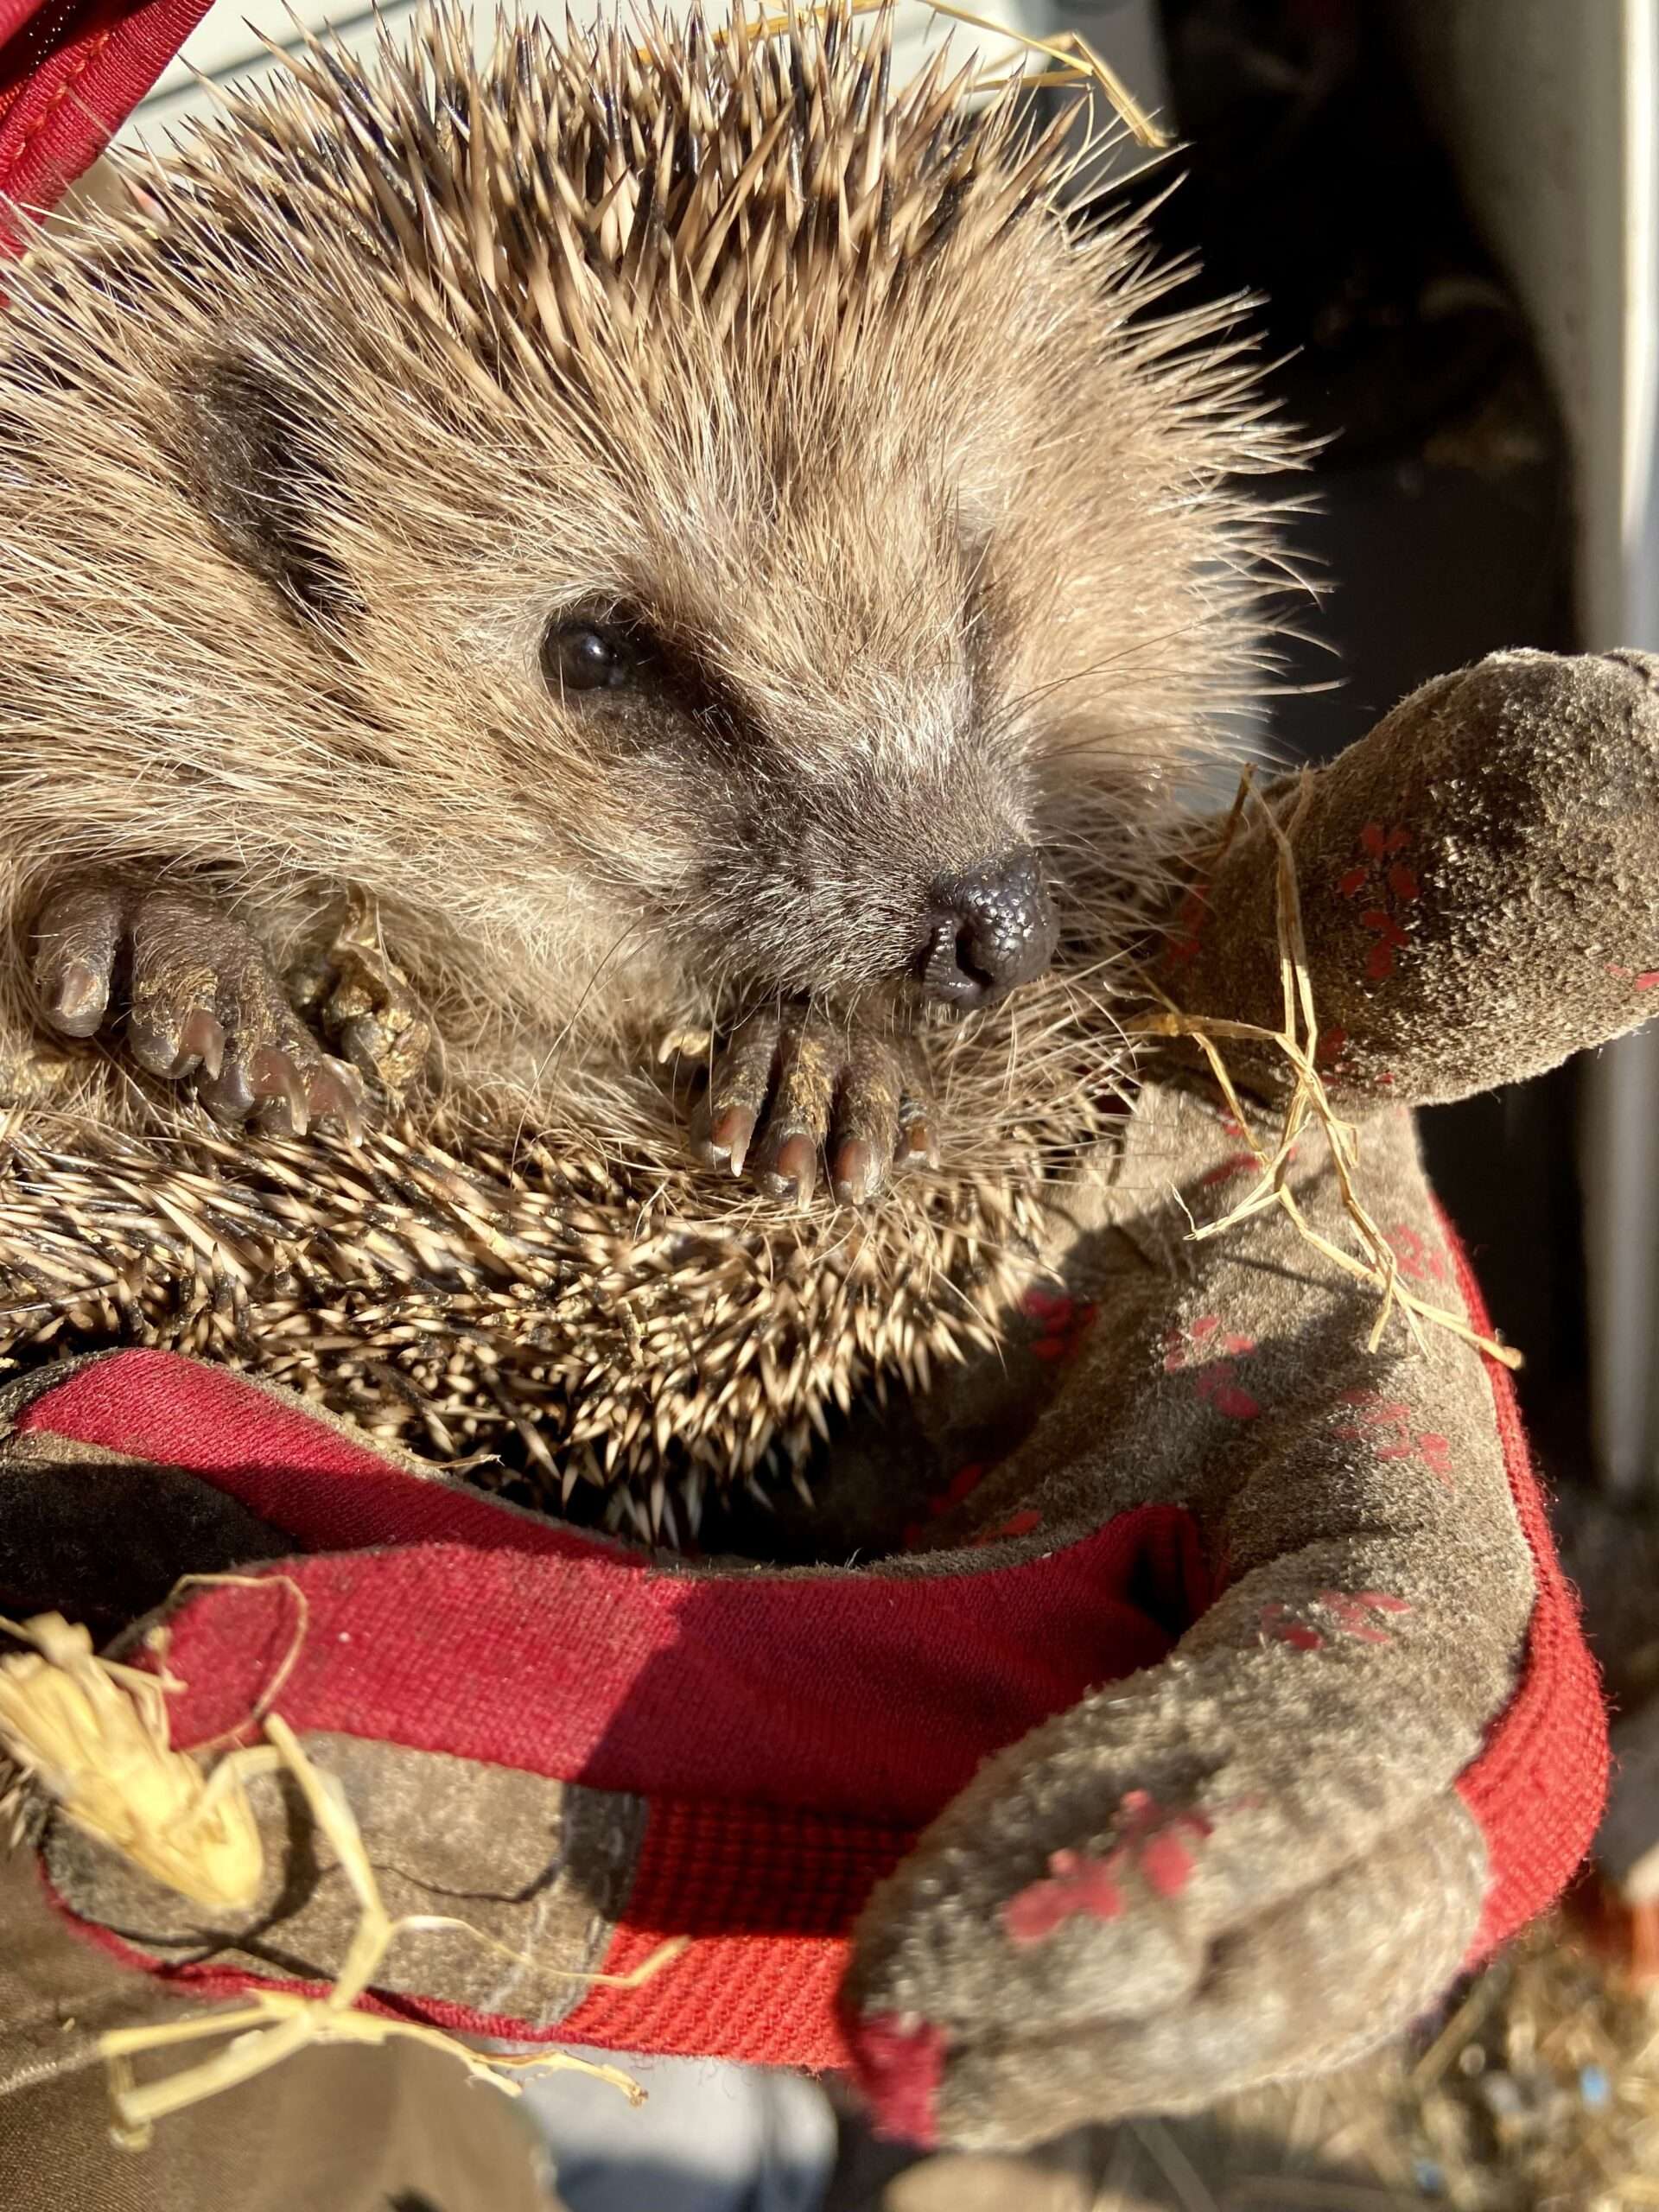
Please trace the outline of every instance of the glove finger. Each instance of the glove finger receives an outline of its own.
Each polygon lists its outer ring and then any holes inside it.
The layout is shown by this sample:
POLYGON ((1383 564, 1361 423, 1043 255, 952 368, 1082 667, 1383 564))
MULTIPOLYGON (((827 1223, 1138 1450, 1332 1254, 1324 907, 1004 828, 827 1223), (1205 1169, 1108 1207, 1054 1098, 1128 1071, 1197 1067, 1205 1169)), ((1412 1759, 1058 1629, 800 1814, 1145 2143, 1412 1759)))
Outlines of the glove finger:
POLYGON ((1199 1976, 1162 2010, 1139 2018, 1058 2031, 1014 1988, 976 2033, 955 2038, 933 2023, 884 2017, 861 2021, 852 2031, 855 2061, 879 2123, 914 2139, 968 2148, 1014 2148, 1041 2142, 1071 2127, 1152 2112, 1187 2112, 1274 2080, 1347 2063, 1412 2022, 1442 1993, 1470 1952, 1480 1920, 1489 1869, 1481 1833, 1459 1798, 1450 1791, 1351 1866, 1215 1944, 1199 1976))

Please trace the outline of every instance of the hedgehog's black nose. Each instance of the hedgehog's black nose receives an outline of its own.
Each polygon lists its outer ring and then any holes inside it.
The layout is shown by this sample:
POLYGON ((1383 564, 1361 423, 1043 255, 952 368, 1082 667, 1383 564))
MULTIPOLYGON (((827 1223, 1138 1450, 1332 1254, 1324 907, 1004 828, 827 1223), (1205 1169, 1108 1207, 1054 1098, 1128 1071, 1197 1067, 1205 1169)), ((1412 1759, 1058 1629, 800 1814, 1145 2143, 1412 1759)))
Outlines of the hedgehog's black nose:
POLYGON ((931 902, 934 927, 918 974, 927 996, 965 1008, 988 1005, 1043 972, 1053 955, 1058 927, 1044 881, 1039 855, 1030 848, 1020 848, 965 873, 938 878, 931 887, 931 902))

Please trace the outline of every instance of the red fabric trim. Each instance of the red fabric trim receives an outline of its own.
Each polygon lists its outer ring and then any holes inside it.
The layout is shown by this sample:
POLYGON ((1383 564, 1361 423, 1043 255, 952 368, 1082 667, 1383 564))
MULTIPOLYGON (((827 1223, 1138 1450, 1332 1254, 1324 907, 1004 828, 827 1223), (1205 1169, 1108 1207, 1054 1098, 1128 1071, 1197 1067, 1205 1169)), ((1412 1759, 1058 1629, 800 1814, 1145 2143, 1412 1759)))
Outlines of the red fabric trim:
POLYGON ((943 2029, 929 2022, 905 2024, 893 2015, 875 2015, 861 2023, 857 2031, 858 2076, 874 2117, 875 2133, 881 2138, 908 2142, 929 2152, 938 2147, 939 2133, 937 2109, 948 2050, 948 2039, 943 2029))
MULTIPOLYGON (((147 93, 207 10, 207 0, 0 0, 0 197, 26 209, 47 213, 74 179, 95 161, 111 137, 147 93)), ((0 223, 0 255, 21 250, 27 239, 14 226, 0 223)))
MULTIPOLYGON (((839 1571, 704 1575, 672 1568, 389 1465, 232 1374, 162 1354, 133 1351, 95 1362, 34 1402, 18 1424, 189 1467, 303 1539, 394 1546, 285 1561, 308 1602, 308 1631, 283 1689, 283 1714, 296 1729, 337 1729, 614 1789, 815 1810, 822 1814, 918 1827, 950 1799, 984 1758, 1094 1688, 1162 1659, 1205 1591, 1197 1532, 1184 1510, 1149 1506, 1046 1555, 997 1565, 995 1551, 946 1555, 938 1566, 901 1575, 839 1571)), ((236 1728, 291 1644, 293 1599, 278 1586, 205 1588, 173 1618, 169 1665, 189 1688, 169 1703, 175 1742, 186 1745, 236 1728)))
POLYGON ((439 1541, 538 1554, 634 1555, 626 1547, 580 1535, 535 1515, 506 1508, 474 1487, 397 1465, 310 1414, 298 1401, 283 1402, 226 1370, 171 1353, 134 1350, 95 1359, 34 1400, 16 1420, 18 1433, 42 1431, 197 1473, 289 1534, 305 1549, 355 1551, 375 1546, 439 1541))
MULTIPOLYGON (((1485 1358, 1495 1418, 1516 1510, 1532 1555, 1537 1589, 1518 1688, 1507 1709, 1493 1722, 1482 1751, 1459 1778, 1457 1790, 1485 1837, 1491 1878, 1484 1909, 1466 1964, 1472 1967, 1558 1898, 1591 1847, 1605 1804, 1609 1770, 1607 1719, 1599 1678, 1582 1632, 1576 1599, 1559 1564, 1510 1372, 1500 1362, 1485 1358)), ((1479 1332, 1491 1334, 1491 1324, 1477 1280, 1456 1231, 1442 1212, 1440 1218, 1469 1320, 1479 1332)))
POLYGON ((807 1819, 758 1821, 748 1808, 683 1802, 653 1805, 625 1922, 604 1963, 608 1973, 629 1972, 667 1937, 683 1929, 696 1937, 690 1952, 640 1991, 594 1990, 560 2031, 569 2040, 607 2048, 636 2048, 642 2013, 648 2012, 652 2051, 831 2069, 846 2067, 849 2058, 836 2015, 837 1992, 847 1963, 849 1931, 874 1885, 894 1869, 914 1840, 909 1834, 858 1822, 807 1819))

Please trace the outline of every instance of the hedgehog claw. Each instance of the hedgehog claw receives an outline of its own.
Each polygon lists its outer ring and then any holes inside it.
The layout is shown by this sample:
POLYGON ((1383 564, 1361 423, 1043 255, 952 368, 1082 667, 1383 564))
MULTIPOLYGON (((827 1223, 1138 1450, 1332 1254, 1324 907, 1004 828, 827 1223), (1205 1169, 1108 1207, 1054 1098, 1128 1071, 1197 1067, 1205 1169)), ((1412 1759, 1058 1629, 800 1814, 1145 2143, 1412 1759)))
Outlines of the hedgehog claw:
POLYGON ((196 1063, 210 1081, 218 1079, 222 1071, 226 1044, 226 1031, 213 1014, 200 1007, 190 1014, 185 1025, 181 1041, 181 1050, 187 1065, 180 1072, 188 1072, 196 1063))
POLYGON ((92 1035, 101 1022, 108 1002, 108 974, 101 976, 85 962, 71 961, 60 972, 48 1012, 54 1026, 65 1034, 80 1039, 92 1035))
POLYGON ((764 1110, 778 1054, 780 1024, 775 1011, 766 1010, 751 1017, 738 1029, 714 1071, 707 1105, 708 1124, 700 1149, 707 1164, 728 1167, 734 1178, 741 1175, 764 1110))
POLYGON ((133 1057, 147 1072, 166 1080, 178 1081, 200 1069, 211 1081, 217 1078, 222 1069, 226 1043, 225 1031, 213 1014, 198 1006, 181 1021, 159 1008, 130 1009, 127 1023, 127 1042, 133 1057))
POLYGON ((799 1008, 766 1008, 746 1020, 715 1065, 696 1150, 705 1163, 741 1177, 747 1166, 766 1195, 803 1208, 811 1202, 824 1167, 836 1204, 861 1207, 879 1195, 894 1170, 936 1163, 934 1141, 913 1054, 887 1037, 842 1029, 799 1008))
POLYGON ((220 1123, 238 1128, 256 1114, 265 1130, 303 1137, 315 1121, 334 1118, 354 1144, 361 1141, 366 1096, 355 1072, 325 1054, 297 1017, 256 941, 239 924, 202 899, 171 889, 149 890, 82 879, 55 893, 37 920, 33 945, 34 976, 48 1023, 62 1035, 89 1039, 124 1015, 125 1045, 134 1061, 149 1075, 169 1083, 194 1078, 199 1102, 220 1123))
POLYGON ((868 1202, 880 1186, 880 1170, 870 1146, 860 1139, 842 1142, 836 1150, 832 1173, 832 1184, 838 1203, 856 1206, 868 1202))
POLYGON ((34 975, 50 1025, 62 1035, 76 1039, 89 1039, 102 1027, 107 1013, 120 925, 120 910, 115 893, 84 883, 69 886, 49 902, 37 920, 32 950, 34 975))
POLYGON ((303 1138, 309 1126, 306 1085, 289 1054, 279 1048, 266 1046, 254 1055, 251 1073, 255 1098, 270 1102, 264 1110, 273 1126, 280 1126, 281 1133, 303 1138))
POLYGON ((896 1172, 907 1173, 921 1167, 938 1168, 940 1160, 932 1124, 924 1117, 917 1102, 907 1098, 901 1118, 900 1137, 894 1164, 896 1172))
POLYGON ((248 1073, 239 1060, 232 1059, 223 1065, 219 1077, 198 1084, 198 1098, 215 1121, 233 1128, 245 1123, 255 1109, 255 1096, 248 1073))
POLYGON ((817 1147, 811 1138, 803 1134, 786 1135, 771 1151, 771 1163, 761 1169, 761 1183, 769 1194, 782 1200, 808 1206, 815 1190, 817 1175, 817 1147))
POLYGON ((756 1128, 757 1115, 747 1109, 734 1106, 727 1109, 711 1124, 703 1151, 709 1165, 728 1166, 734 1179, 741 1176, 756 1128))
POLYGON ((334 1117, 353 1145, 362 1142, 365 1120, 365 1090, 356 1068, 324 1055, 321 1072, 312 1077, 308 1092, 309 1110, 315 1119, 334 1117))

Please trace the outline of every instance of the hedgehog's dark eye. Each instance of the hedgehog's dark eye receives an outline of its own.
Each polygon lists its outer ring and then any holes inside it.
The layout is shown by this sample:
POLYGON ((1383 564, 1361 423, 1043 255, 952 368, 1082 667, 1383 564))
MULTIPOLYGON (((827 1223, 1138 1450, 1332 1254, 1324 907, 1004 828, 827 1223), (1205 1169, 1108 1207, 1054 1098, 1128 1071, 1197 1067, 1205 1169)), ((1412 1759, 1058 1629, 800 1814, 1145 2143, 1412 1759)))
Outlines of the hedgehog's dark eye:
POLYGON ((617 688, 632 680, 641 658, 634 639, 624 630, 614 626, 556 619, 549 625, 543 639, 540 658, 544 678, 554 691, 591 691, 617 688))

